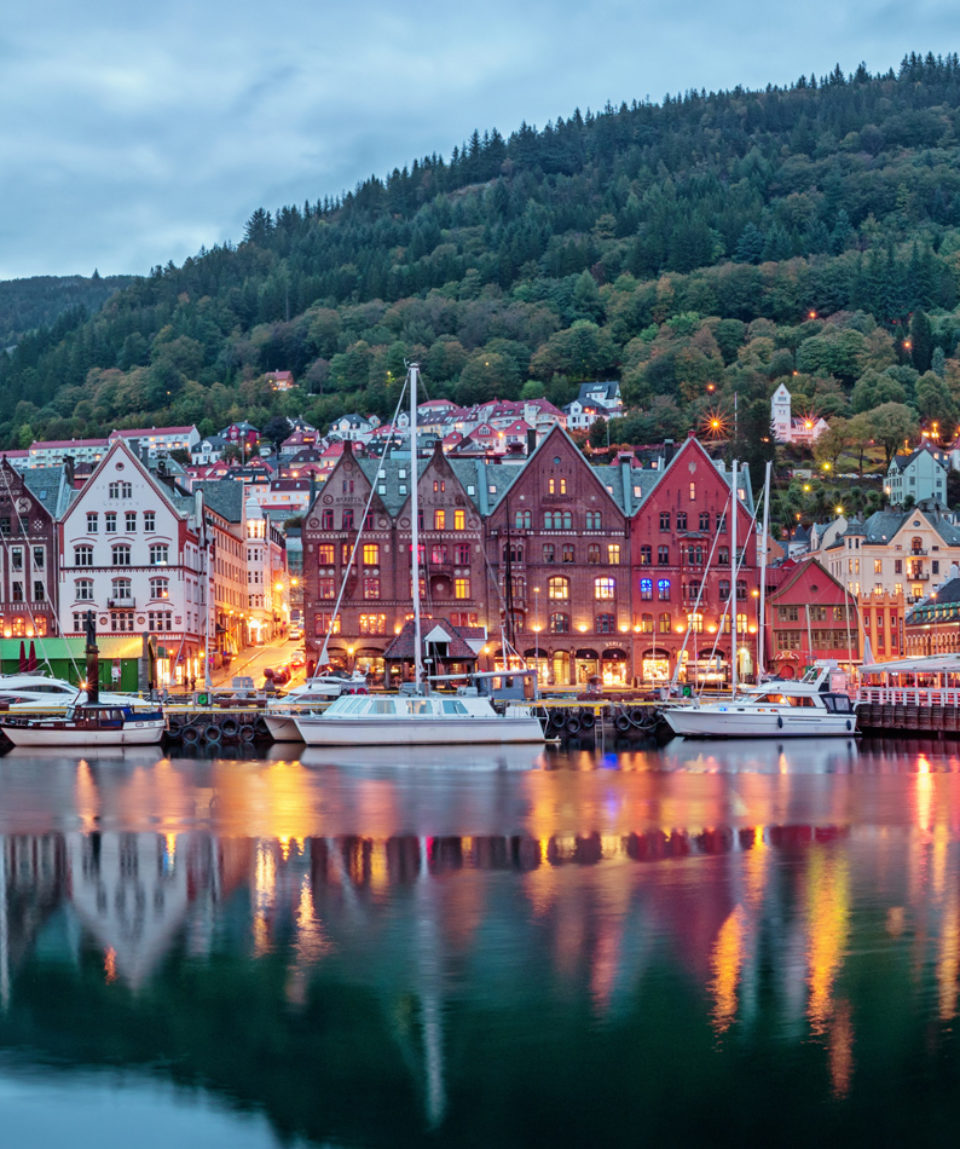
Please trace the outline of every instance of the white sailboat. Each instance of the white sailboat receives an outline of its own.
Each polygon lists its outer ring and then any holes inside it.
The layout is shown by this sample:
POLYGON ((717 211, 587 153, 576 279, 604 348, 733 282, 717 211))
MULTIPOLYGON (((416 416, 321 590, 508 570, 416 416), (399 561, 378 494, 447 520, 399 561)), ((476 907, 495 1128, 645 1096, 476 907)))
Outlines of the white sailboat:
POLYGON ((508 705, 502 713, 496 710, 489 698, 470 693, 454 697, 432 694, 426 690, 423 671, 419 560, 419 520, 416 445, 418 364, 409 364, 408 379, 410 409, 411 503, 411 574, 414 632, 414 677, 410 691, 394 695, 342 695, 321 713, 291 716, 302 740, 311 746, 456 745, 483 743, 544 743, 544 736, 540 721, 523 705, 508 705))
MULTIPOLYGON (((732 622, 731 693, 727 699, 702 703, 697 698, 691 704, 666 706, 661 713, 673 734, 694 738, 811 737, 850 736, 856 732, 855 709, 850 696, 841 689, 833 689, 839 670, 836 662, 825 660, 817 662, 798 680, 763 680, 762 656, 763 614, 761 605, 758 651, 758 684, 738 689, 736 588, 738 568, 737 549, 737 464, 735 460, 732 470, 731 495, 731 592, 730 609, 732 622)), ((761 542, 761 604, 765 590, 770 468, 768 463, 765 483, 764 536, 761 542)))

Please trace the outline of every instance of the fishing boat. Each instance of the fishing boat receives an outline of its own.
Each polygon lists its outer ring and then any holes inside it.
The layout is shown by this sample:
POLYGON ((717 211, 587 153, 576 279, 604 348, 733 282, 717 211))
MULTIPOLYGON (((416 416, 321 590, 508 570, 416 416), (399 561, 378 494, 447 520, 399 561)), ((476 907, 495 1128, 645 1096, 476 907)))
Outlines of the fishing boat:
POLYGON ((302 741, 294 720, 295 715, 317 712, 326 707, 335 699, 345 694, 365 694, 367 690, 367 676, 356 670, 352 675, 324 674, 315 676, 286 692, 283 696, 269 701, 265 707, 264 720, 273 741, 302 741))
MULTIPOLYGON (((527 706, 509 704, 498 710, 491 699, 467 688, 454 697, 429 692, 423 672, 423 644, 420 595, 419 518, 416 445, 418 364, 408 366, 410 460, 412 476, 410 500, 411 541, 410 551, 413 616, 414 679, 400 695, 342 695, 321 713, 292 716, 301 739, 310 746, 442 745, 532 743, 545 741, 540 721, 527 706)), ((326 657, 326 643, 321 658, 326 657)))
POLYGON ((130 706, 101 701, 97 702, 79 702, 69 707, 63 715, 35 716, 12 714, 0 716, 0 729, 16 747, 51 746, 82 748, 108 746, 147 745, 159 743, 166 728, 166 721, 162 710, 143 711, 130 706))
POLYGON ((745 687, 728 699, 706 702, 695 700, 689 704, 663 707, 662 715, 674 734, 692 738, 817 737, 849 737, 856 733, 854 702, 835 679, 843 676, 835 661, 821 660, 808 669, 801 678, 794 680, 773 679, 757 685, 745 687))

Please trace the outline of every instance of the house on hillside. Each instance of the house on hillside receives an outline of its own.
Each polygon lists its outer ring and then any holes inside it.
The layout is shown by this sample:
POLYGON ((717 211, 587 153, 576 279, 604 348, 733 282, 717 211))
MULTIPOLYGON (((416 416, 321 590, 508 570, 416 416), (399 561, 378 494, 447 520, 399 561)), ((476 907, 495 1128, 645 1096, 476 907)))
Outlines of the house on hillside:
POLYGON ((932 499, 945 508, 947 502, 946 485, 949 466, 949 455, 926 442, 908 454, 898 454, 893 456, 886 476, 884 489, 891 506, 902 506, 908 497, 912 497, 914 503, 932 499))
POLYGON ((776 389, 771 399, 771 431, 776 442, 811 447, 829 426, 826 420, 820 416, 810 415, 795 418, 792 414, 792 395, 782 382, 776 389))

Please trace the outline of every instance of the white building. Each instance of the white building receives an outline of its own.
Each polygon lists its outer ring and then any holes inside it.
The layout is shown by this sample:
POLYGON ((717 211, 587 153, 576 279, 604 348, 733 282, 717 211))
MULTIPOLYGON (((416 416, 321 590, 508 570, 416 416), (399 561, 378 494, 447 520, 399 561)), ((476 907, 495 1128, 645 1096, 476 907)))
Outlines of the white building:
POLYGON ((932 447, 928 442, 908 454, 897 454, 892 459, 886 476, 884 491, 891 506, 902 506, 908 496, 912 496, 914 503, 929 499, 935 500, 942 506, 946 506, 947 498, 946 492, 947 474, 949 467, 948 456, 932 447))
POLYGON ((771 428, 775 441, 783 443, 811 446, 829 426, 826 420, 819 416, 810 415, 802 417, 792 417, 792 396, 782 382, 775 391, 771 399, 771 428))
POLYGON ((114 430, 108 438, 110 443, 121 438, 135 450, 142 454, 145 448, 150 459, 179 450, 191 453, 200 442, 201 437, 195 426, 180 426, 175 427, 114 430))

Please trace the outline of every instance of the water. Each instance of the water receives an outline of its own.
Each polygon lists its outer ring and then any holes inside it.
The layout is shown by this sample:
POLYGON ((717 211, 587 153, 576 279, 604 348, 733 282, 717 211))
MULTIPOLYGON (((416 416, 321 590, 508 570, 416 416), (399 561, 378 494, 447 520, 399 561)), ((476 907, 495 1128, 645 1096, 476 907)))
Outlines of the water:
POLYGON ((402 752, 327 752, 275 747, 269 759, 165 758, 150 750, 89 756, 13 751, 0 760, 0 1110, 6 1143, 102 1146, 513 1146, 601 1144, 940 1144, 953 1140, 960 1109, 960 745, 825 742, 696 744, 674 740, 663 749, 611 754, 473 750, 397 763, 402 752))

